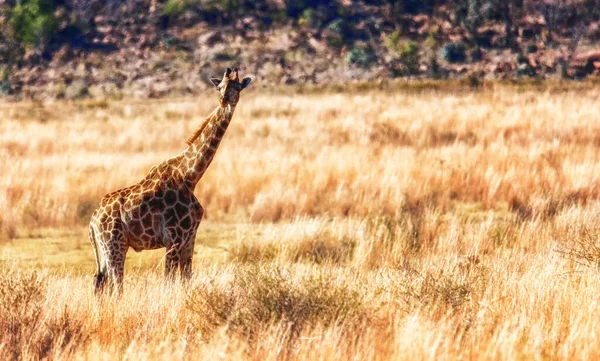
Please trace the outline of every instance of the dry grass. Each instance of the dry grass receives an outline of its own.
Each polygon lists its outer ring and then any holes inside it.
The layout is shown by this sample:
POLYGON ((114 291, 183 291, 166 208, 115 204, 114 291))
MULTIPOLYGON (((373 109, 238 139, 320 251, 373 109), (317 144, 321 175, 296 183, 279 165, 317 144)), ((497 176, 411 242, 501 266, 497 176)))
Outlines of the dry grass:
POLYGON ((198 234, 194 277, 190 284, 162 281, 160 253, 146 252, 129 257, 124 295, 96 300, 92 291, 93 256, 85 238, 85 225, 102 194, 138 181, 153 164, 176 153, 217 100, 169 99, 158 101, 95 101, 48 104, 0 104, 0 159, 5 160, 0 185, 0 330, 0 359, 165 359, 318 360, 593 359, 600 357, 595 335, 600 332, 598 288, 600 209, 600 126, 595 122, 600 111, 598 90, 543 92, 498 86, 475 92, 365 90, 361 92, 284 95, 249 93, 243 98, 215 160, 195 192, 209 213, 198 234))

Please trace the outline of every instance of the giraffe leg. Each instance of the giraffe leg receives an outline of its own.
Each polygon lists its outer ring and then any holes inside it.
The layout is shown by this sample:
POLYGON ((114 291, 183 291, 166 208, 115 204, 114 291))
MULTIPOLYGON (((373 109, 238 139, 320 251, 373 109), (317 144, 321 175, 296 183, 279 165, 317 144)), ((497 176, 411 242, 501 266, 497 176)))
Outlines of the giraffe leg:
POLYGON ((176 274, 177 269, 179 265, 180 254, 180 250, 175 246, 171 246, 173 247, 168 248, 165 257, 165 278, 170 279, 174 279, 176 274))
POLYGON ((192 273, 192 265, 193 255, 195 243, 196 232, 195 230, 189 234, 188 239, 184 243, 180 255, 179 265, 181 273, 181 277, 186 280, 190 280, 192 273))
POLYGON ((181 254, 179 264, 182 279, 188 280, 191 278, 192 272, 193 246, 190 251, 187 250, 181 254))
POLYGON ((109 252, 108 262, 109 274, 109 280, 111 284, 112 290, 122 294, 123 286, 124 270, 125 258, 127 250, 125 248, 124 252, 121 247, 119 250, 109 252))
POLYGON ((197 206, 195 209, 195 214, 191 217, 192 221, 189 227, 184 230, 184 240, 180 257, 180 267, 182 278, 186 280, 190 279, 192 275, 192 263, 194 250, 197 231, 204 214, 204 210, 200 203, 196 201, 197 206))
POLYGON ((126 255, 129 247, 121 232, 114 230, 113 231, 105 247, 105 264, 103 273, 111 287, 111 291, 122 292, 124 272, 124 267, 126 255))
POLYGON ((94 254, 97 267, 96 273, 94 277, 95 291, 96 294, 100 294, 104 291, 107 281, 107 277, 105 263, 101 257, 102 249, 100 245, 98 244, 94 227, 90 223, 89 232, 89 238, 94 250, 94 254))

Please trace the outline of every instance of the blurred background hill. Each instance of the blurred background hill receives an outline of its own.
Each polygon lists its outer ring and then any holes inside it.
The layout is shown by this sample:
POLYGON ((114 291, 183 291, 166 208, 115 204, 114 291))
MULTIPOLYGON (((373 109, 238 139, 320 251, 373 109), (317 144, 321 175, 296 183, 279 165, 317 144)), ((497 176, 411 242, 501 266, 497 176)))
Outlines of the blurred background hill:
POLYGON ((600 74, 600 0, 422 0, 348 0, 326 1, 300 0, 0 0, 0 95, 19 98, 140 97, 159 97, 171 94, 195 93, 209 86, 206 78, 220 74, 225 66, 240 65, 244 72, 258 78, 261 86, 358 82, 397 78, 467 79, 475 83, 485 79, 541 78, 598 79, 600 74))

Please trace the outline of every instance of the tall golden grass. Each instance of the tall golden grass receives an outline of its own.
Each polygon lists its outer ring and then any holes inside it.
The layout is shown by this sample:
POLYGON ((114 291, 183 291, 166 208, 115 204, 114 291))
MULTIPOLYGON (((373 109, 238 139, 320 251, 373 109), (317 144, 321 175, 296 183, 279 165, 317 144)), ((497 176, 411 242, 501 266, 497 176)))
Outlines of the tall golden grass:
MULTIPOLYGON (((225 248, 226 258, 218 262, 197 256, 192 282, 164 282, 158 269, 127 272, 124 295, 94 298, 91 278, 69 269, 31 269, 23 259, 43 256, 44 238, 35 244, 36 250, 18 261, 0 256, 0 330, 0 360, 87 359, 394 360, 594 359, 600 356, 596 335, 600 332, 598 289, 600 209, 600 123, 600 90, 563 92, 516 90, 499 86, 482 90, 403 92, 386 89, 357 92, 307 94, 245 93, 214 161, 195 192, 207 211, 207 222, 244 224, 212 246, 225 248)), ((0 104, 0 159, 4 160, 0 180, 0 239, 7 250, 25 240, 28 233, 49 227, 83 230, 102 194, 138 181, 151 166, 184 149, 185 140, 217 102, 211 92, 201 99, 129 100, 42 104, 0 104)), ((196 244, 208 242, 201 231, 196 244)))

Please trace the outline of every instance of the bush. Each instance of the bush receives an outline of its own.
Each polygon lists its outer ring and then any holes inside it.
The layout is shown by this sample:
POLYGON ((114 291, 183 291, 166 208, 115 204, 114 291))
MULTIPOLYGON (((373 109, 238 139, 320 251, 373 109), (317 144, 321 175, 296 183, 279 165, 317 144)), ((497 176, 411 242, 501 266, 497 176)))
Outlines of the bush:
POLYGON ((22 353, 28 344, 33 344, 36 340, 32 340, 37 324, 39 326, 43 310, 43 304, 46 285, 45 281, 36 273, 32 272, 24 272, 12 270, 2 265, 0 268, 0 328, 6 336, 2 349, 9 360, 18 360, 22 355, 22 353))
POLYGON ((23 46, 30 49, 35 49, 44 48, 52 38, 56 36, 58 31, 58 21, 54 14, 56 7, 53 0, 23 0, 17 2, 15 7, 9 11, 8 18, 8 23, 12 30, 14 38, 23 46))
POLYGON ((381 1, 370 1, 378 5, 382 5, 386 4, 390 6, 391 11, 391 15, 396 18, 405 14, 431 13, 433 9, 436 4, 436 0, 385 0, 381 1))
MULTIPOLYGON (((0 66, 0 96, 5 96, 11 93, 11 83, 10 81, 8 69, 5 67, 0 66)), ((0 229, 2 222, 0 218, 0 220, 0 229)))
POLYGON ((364 68, 368 68, 375 64, 377 58, 373 51, 370 47, 353 47, 346 55, 344 59, 346 63, 358 66, 364 68))
POLYGON ((285 264, 301 262, 309 262, 319 264, 342 264, 350 261, 353 257, 356 244, 353 240, 345 237, 338 237, 327 232, 320 232, 320 233, 298 240, 282 242, 246 242, 235 248, 230 251, 231 260, 235 262, 249 263, 270 262, 276 259, 285 264))
POLYGON ((466 57, 466 52, 465 45, 460 42, 451 42, 444 45, 441 50, 441 58, 450 63, 457 63, 464 62, 466 57))
POLYGON ((344 32, 344 21, 342 18, 338 18, 330 22, 327 26, 327 30, 331 31, 331 32, 339 34, 343 34, 344 32))
POLYGON ((228 331, 245 335, 254 334, 258 331, 279 322, 290 325, 290 339, 298 335, 302 329, 319 324, 326 326, 361 322, 367 319, 369 312, 360 293, 348 285, 337 283, 332 276, 327 276, 324 272, 307 274, 297 279, 290 277, 289 270, 279 268, 260 266, 238 268, 232 281, 219 283, 215 280, 196 286, 189 294, 186 301, 186 306, 196 316, 195 325, 202 333, 209 336, 220 327, 227 326, 228 331))
POLYGON ((163 9, 162 14, 167 17, 172 18, 178 17, 180 15, 185 11, 185 4, 183 0, 168 0, 164 5, 163 9))
POLYGON ((584 266, 590 267, 595 270, 600 270, 600 244, 598 241, 600 234, 597 229, 593 229, 583 226, 570 228, 562 241, 561 247, 557 251, 563 256, 577 264, 584 266))
POLYGON ((470 257, 464 262, 449 270, 445 269, 431 270, 421 273, 409 266, 408 270, 411 276, 411 282, 400 286, 400 299, 403 299, 408 309, 415 307, 420 307, 427 306, 432 307, 435 305, 443 309, 448 308, 455 310, 460 309, 472 302, 472 293, 480 293, 485 289, 489 279, 488 270, 485 266, 481 265, 479 259, 476 257, 470 257))
POLYGON ((534 44, 528 44, 526 48, 526 53, 530 54, 535 53, 538 51, 538 47, 534 44))
POLYGON ((302 15, 304 10, 308 8, 316 8, 322 3, 317 0, 284 0, 285 6, 288 16, 292 17, 297 18, 302 15))
POLYGON ((517 54, 516 57, 516 63, 519 65, 524 64, 528 64, 528 59, 525 55, 521 54, 517 54))
POLYGON ((417 44, 409 41, 400 47, 399 52, 399 58, 401 62, 407 69, 409 73, 414 73, 418 71, 419 63, 419 48, 417 44))
POLYGON ((306 8, 302 13, 298 21, 299 24, 311 28, 315 29, 320 27, 322 22, 316 10, 312 8, 306 8))
POLYGON ((435 5, 436 1, 434 0, 402 0, 398 1, 395 1, 401 3, 401 7, 403 11, 410 14, 423 13, 430 13, 435 5))
POLYGON ((395 52, 399 50, 401 39, 401 30, 397 30, 392 33, 386 37, 384 42, 389 51, 395 52))
POLYGON ((327 42, 329 46, 340 49, 345 45, 351 43, 351 39, 356 35, 356 29, 354 23, 343 18, 338 17, 334 19, 325 26, 323 33, 323 35, 327 42))

